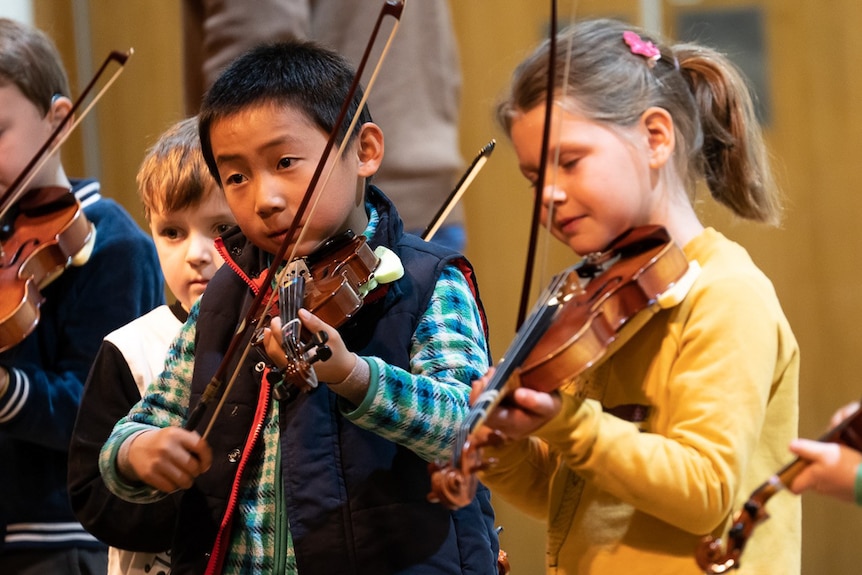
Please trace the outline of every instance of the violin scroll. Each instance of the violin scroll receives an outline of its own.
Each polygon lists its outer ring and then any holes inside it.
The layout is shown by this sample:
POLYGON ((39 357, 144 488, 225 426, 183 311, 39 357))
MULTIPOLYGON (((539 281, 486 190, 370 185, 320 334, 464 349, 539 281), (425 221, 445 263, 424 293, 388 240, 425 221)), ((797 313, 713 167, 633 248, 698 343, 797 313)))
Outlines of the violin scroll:
POLYGON ((696 551, 695 558, 699 566, 706 575, 717 575, 727 573, 733 569, 738 569, 740 565, 740 557, 747 541, 757 525, 769 518, 765 510, 763 504, 753 496, 734 517, 727 537, 728 541, 727 550, 722 549, 723 544, 721 538, 706 537, 696 551))
POLYGON ((465 441, 457 461, 433 462, 429 464, 429 472, 431 476, 431 490, 427 497, 430 502, 439 503, 448 509, 455 510, 467 506, 472 500, 476 493, 478 484, 477 473, 496 464, 496 460, 492 458, 484 460, 480 448, 489 445, 500 445, 503 441, 503 437, 499 432, 493 431, 482 441, 474 434, 465 441))

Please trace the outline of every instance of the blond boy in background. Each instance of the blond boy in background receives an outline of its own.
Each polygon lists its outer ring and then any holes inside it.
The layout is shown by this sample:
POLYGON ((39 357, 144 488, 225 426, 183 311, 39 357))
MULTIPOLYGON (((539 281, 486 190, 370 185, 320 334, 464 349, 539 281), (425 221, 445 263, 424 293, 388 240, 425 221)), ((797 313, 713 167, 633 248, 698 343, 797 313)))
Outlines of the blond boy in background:
POLYGON ((192 304, 200 297, 209 281, 224 261, 215 246, 214 239, 236 223, 222 192, 209 173, 201 155, 197 127, 197 119, 193 117, 179 122, 164 133, 145 158, 138 172, 137 184, 167 286, 176 299, 175 303, 162 306, 106 336, 87 381, 70 448, 69 487, 74 511, 87 530, 110 545, 108 574, 117 575, 169 573, 170 560, 167 554, 174 525, 177 502, 171 497, 150 505, 128 503, 111 494, 104 485, 98 467, 99 450, 115 424, 140 398, 147 385, 161 373, 169 346, 187 317, 192 304))

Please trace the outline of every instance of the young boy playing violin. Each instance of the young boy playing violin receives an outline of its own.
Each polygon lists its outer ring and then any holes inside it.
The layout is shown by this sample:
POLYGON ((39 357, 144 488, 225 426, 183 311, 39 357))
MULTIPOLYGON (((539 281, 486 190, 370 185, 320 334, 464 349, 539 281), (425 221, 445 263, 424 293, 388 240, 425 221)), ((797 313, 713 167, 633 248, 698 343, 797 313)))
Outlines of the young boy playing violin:
MULTIPOLYGON (((77 522, 69 503, 66 485, 68 445, 88 371, 105 334, 158 306, 165 299, 154 244, 120 205, 102 197, 96 180, 73 180, 66 176, 59 152, 55 152, 34 175, 21 200, 3 214, 2 244, 7 248, 17 234, 36 233, 16 224, 27 211, 25 204, 33 190, 51 187, 66 188, 78 202, 92 229, 88 243, 59 277, 39 290, 44 301, 38 308, 38 325, 20 341, 8 343, 0 358, 0 509, 0 572, 20 574, 104 573, 107 549, 77 522)), ((68 80, 55 45, 42 33, 10 19, 0 19, 0 201, 16 191, 9 189, 72 108, 68 80)), ((2 249, 3 288, 13 290, 25 265, 10 249, 2 249)), ((4 338, 9 317, 2 317, 4 338)), ((12 300, 3 293, 4 306, 12 300)))
POLYGON ((98 466, 99 451, 115 425, 142 396, 146 387, 161 373, 170 344, 187 318, 190 309, 224 261, 215 246, 215 238, 236 224, 223 193, 209 173, 200 150, 196 116, 179 122, 164 133, 146 155, 137 174, 138 190, 156 247, 167 287, 177 300, 171 305, 163 305, 106 336, 88 377, 69 450, 69 490, 73 509, 87 530, 109 545, 108 575, 143 575, 171 565, 167 554, 177 513, 179 497, 173 496, 152 504, 138 505, 121 500, 105 488, 98 466))
POLYGON ((454 513, 428 501, 428 462, 447 456, 458 423, 468 408, 469 383, 487 370, 486 328, 471 269, 462 255, 403 233, 397 210, 381 191, 368 183, 383 159, 383 135, 365 108, 357 110, 362 94, 352 95, 352 113, 360 116, 351 133, 335 123, 355 74, 342 58, 311 43, 285 43, 256 47, 232 63, 209 90, 199 115, 203 154, 240 227, 221 237, 220 250, 228 265, 219 270, 170 349, 166 369, 127 416, 119 422, 102 450, 100 465, 107 486, 124 499, 153 502, 178 489, 184 490, 171 556, 173 574, 198 573, 496 573, 498 548, 488 490, 482 488, 470 505, 454 513), (354 232, 375 249, 386 248, 398 258, 404 274, 369 291, 359 311, 337 329, 309 313, 299 313, 307 331, 327 333, 331 358, 313 364, 319 385, 307 393, 274 393, 283 383, 266 375, 286 362, 277 319, 265 337, 267 352, 255 345, 239 358, 224 356, 257 290, 272 288, 261 280, 283 244, 333 129, 348 140, 343 156, 327 155, 316 194, 321 198, 315 213, 303 213, 300 240, 291 238, 288 252, 311 262, 328 240, 354 232), (222 361, 235 376, 219 411, 209 410, 192 432, 183 428, 222 361))

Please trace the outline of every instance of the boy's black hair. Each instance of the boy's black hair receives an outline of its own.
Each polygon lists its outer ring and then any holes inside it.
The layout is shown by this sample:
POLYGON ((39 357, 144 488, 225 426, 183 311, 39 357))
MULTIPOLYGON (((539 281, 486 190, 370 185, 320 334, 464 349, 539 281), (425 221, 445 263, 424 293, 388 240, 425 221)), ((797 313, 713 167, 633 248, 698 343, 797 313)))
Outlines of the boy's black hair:
MULTIPOLYGON (((353 67, 340 55, 313 42, 295 41, 260 45, 248 51, 231 63, 219 77, 205 95, 199 116, 199 132, 203 156, 212 175, 221 185, 210 141, 210 129, 213 122, 250 107, 266 103, 293 107, 301 111, 327 134, 331 133, 353 81, 355 73, 353 67)), ((362 97, 361 87, 353 97, 350 109, 338 133, 339 140, 343 138, 362 97)), ((373 121, 365 105, 350 138, 356 137, 362 124, 373 121)))

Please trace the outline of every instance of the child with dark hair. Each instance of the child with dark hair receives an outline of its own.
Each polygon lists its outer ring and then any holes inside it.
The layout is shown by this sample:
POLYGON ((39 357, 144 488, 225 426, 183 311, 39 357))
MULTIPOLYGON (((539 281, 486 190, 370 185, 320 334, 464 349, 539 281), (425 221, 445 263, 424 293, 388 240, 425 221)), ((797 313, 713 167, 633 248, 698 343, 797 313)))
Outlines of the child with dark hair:
MULTIPOLYGON (((55 45, 41 32, 11 19, 0 19, 0 199, 15 203, 0 215, 4 281, 19 281, 12 266, 34 270, 48 259, 36 253, 27 265, 9 242, 16 232, 31 233, 17 229, 15 221, 51 213, 52 206, 34 200, 40 189, 60 189, 63 204, 77 201, 91 227, 84 246, 69 258, 70 267, 38 290, 45 301, 38 306, 38 324, 23 340, 0 346, 0 425, 0 572, 19 574, 104 573, 107 549, 77 522, 67 498, 67 450, 87 374, 105 335, 164 302, 161 273, 153 243, 119 204, 101 196, 99 182, 92 179, 72 179, 66 175, 58 150, 46 158, 24 190, 9 190, 31 161, 73 109, 67 77, 55 45)), ((4 338, 16 332, 15 317, 9 316, 0 330, 4 338)), ((40 247, 50 252, 50 244, 40 247)))
POLYGON ((458 424, 468 408, 469 384, 487 370, 486 326, 470 264, 460 254, 404 233, 395 207, 380 190, 368 183, 383 159, 383 134, 365 109, 358 110, 361 92, 353 96, 351 114, 361 115, 350 135, 345 124, 336 129, 347 141, 344 154, 324 157, 323 177, 313 193, 321 197, 315 213, 305 212, 287 252, 298 256, 284 265, 312 264, 330 242, 361 233, 381 260, 359 310, 336 329, 304 309, 298 314, 309 333, 326 332, 332 356, 313 365, 320 385, 307 393, 290 393, 266 374, 286 365, 278 318, 264 335, 265 346, 229 360, 227 373, 238 373, 209 435, 201 437, 213 415, 211 408, 191 432, 183 427, 224 358, 225 352, 256 292, 273 287, 259 285, 293 222, 347 95, 355 73, 340 56, 311 43, 285 43, 257 47, 234 61, 209 90, 199 115, 203 155, 223 191, 240 228, 223 236, 219 245, 227 264, 216 275, 170 349, 166 370, 116 428, 103 448, 100 464, 107 485, 121 497, 139 501, 156 500, 178 489, 184 490, 172 553, 172 573, 429 573, 497 573, 497 541, 487 488, 465 509, 453 512, 429 502, 428 462, 448 456, 458 424))

